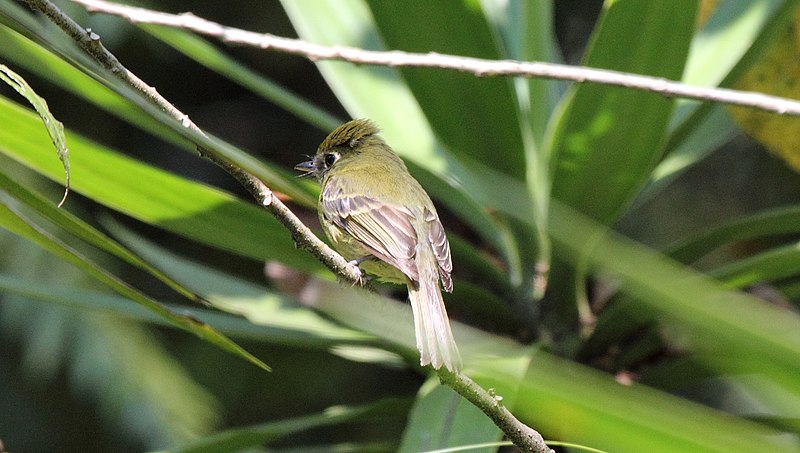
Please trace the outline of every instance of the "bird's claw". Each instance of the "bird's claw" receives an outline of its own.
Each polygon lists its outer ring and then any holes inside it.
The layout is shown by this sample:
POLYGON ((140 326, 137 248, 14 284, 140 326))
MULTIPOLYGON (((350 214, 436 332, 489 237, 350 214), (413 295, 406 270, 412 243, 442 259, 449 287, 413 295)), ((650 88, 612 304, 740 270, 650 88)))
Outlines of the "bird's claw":
POLYGON ((355 274, 357 274, 357 279, 354 285, 359 284, 357 285, 362 286, 371 279, 366 275, 363 272, 360 268, 359 265, 369 257, 363 257, 358 259, 352 260, 348 262, 348 265, 351 266, 355 274))

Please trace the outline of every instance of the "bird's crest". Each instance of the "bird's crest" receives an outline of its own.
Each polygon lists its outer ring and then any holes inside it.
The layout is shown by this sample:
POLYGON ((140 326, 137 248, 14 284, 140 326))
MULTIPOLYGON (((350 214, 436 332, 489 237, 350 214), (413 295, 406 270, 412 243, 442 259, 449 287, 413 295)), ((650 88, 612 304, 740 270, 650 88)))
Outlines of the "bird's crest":
POLYGON ((367 119, 356 119, 348 122, 337 128, 329 134, 320 146, 320 150, 330 149, 344 146, 353 149, 363 143, 365 139, 377 135, 380 131, 373 121, 367 119))

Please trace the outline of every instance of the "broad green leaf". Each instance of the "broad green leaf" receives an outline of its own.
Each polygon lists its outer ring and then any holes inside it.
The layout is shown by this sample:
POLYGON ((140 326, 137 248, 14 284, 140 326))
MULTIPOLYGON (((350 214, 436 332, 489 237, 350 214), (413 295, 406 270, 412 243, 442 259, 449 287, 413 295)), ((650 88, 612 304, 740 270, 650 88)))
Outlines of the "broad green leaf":
MULTIPOLYGON (((513 82, 506 78, 477 79, 474 75, 453 71, 439 71, 426 68, 401 68, 401 73, 413 95, 419 104, 436 136, 457 156, 466 155, 482 164, 522 180, 525 176, 525 159, 520 127, 531 127, 521 123, 513 82)), ((420 53, 430 52, 496 60, 503 55, 478 2, 419 2, 404 0, 386 2, 376 1, 368 2, 377 26, 389 49, 420 53)))
MULTIPOLYGON (((545 433, 546 438, 566 439, 570 442, 611 452, 632 453, 713 452, 752 451, 797 452, 798 442, 790 435, 781 436, 779 431, 762 426, 641 385, 624 386, 609 376, 567 360, 544 354, 533 356, 529 373, 520 386, 518 401, 514 412, 521 420, 545 433)), ((486 373, 503 380, 502 370, 487 369, 486 373)))
MULTIPOLYGON (((768 448, 774 451, 795 451, 796 444, 778 437, 779 432, 641 385, 625 386, 618 383, 610 376, 540 351, 531 354, 531 350, 504 338, 473 330, 457 322, 452 322, 454 334, 464 357, 465 372, 486 388, 494 386, 502 397, 509 393, 513 398, 512 412, 524 422, 544 433, 548 438, 565 439, 592 447, 604 448, 609 451, 701 451, 726 452, 743 448, 768 448), (518 366, 508 366, 508 360, 529 356, 530 366, 524 381, 519 381, 518 366), (497 387, 498 382, 512 387, 497 387)), ((318 309, 340 321, 356 328, 369 331, 395 345, 415 363, 418 359, 414 345, 412 316, 408 308, 367 293, 320 282, 324 286, 308 296, 307 303, 314 303, 318 309)), ((636 269, 641 273, 651 273, 637 262, 636 269)), ((574 230, 566 229, 559 241, 572 234, 574 230)))
POLYGON ((140 292, 79 253, 22 215, 9 204, 9 200, 0 193, 0 224, 6 229, 33 242, 54 255, 73 264, 89 275, 107 285, 120 294, 142 305, 163 317, 173 324, 226 351, 242 358, 265 370, 271 370, 266 364, 223 335, 206 324, 188 316, 176 314, 158 302, 140 292))
POLYGON ((711 349, 724 357, 740 354, 744 356, 757 358, 765 366, 778 366, 795 376, 800 370, 800 315, 767 304, 759 299, 738 292, 727 290, 707 276, 690 270, 653 251, 604 230, 568 208, 554 204, 551 228, 553 239, 573 256, 578 256, 586 250, 587 244, 575 244, 574 237, 585 237, 591 249, 588 259, 593 267, 609 272, 621 280, 621 287, 624 292, 636 298, 638 303, 662 313, 660 318, 691 329, 692 347, 701 350, 711 349))
POLYGON ((262 286, 182 258, 144 239, 113 221, 107 219, 105 223, 116 236, 150 262, 169 270, 171 276, 183 284, 201 294, 218 309, 243 316, 255 325, 263 326, 265 340, 271 332, 278 339, 283 339, 292 344, 327 346, 339 344, 368 345, 374 343, 373 337, 340 326, 320 316, 308 308, 300 305, 289 297, 262 286))
MULTIPOLYGON (((298 251, 285 228, 263 210, 245 203, 226 193, 176 176, 118 154, 69 132, 67 136, 73 150, 72 167, 74 174, 79 175, 72 184, 74 190, 100 203, 145 222, 198 241, 244 256, 262 260, 275 259, 297 268, 312 272, 321 271, 322 265, 308 254, 298 251)), ((36 123, 35 115, 0 97, 0 124, 7 126, 0 129, 0 151, 51 179, 59 180, 61 171, 48 152, 48 138, 36 123)))
MULTIPOLYGON (((285 193, 299 203, 312 207, 317 200, 309 193, 308 188, 300 184, 293 174, 285 169, 274 167, 259 160, 238 148, 212 135, 187 126, 191 124, 189 116, 176 119, 150 100, 141 92, 125 84, 83 52, 70 45, 64 45, 63 34, 59 31, 53 33, 52 29, 28 22, 28 16, 18 17, 12 14, 9 18, 11 24, 16 31, 28 37, 34 37, 44 45, 47 49, 58 53, 73 65, 79 65, 83 71, 133 104, 140 110, 133 114, 148 116, 195 145, 182 148, 190 150, 200 147, 207 152, 248 172, 268 184, 271 189, 285 193)), ((148 120, 132 121, 134 124, 147 126, 148 120)), ((0 13, 10 13, 1 2, 0 13)), ((126 117, 118 112, 113 112, 117 116, 126 117)), ((16 54, 11 54, 12 59, 18 58, 16 54)), ((58 77, 64 73, 55 73, 58 77)))
MULTIPOLYGON (((552 168, 552 201, 558 200, 603 223, 613 223, 646 181, 661 156, 661 145, 673 103, 659 94, 593 84, 577 84, 570 89, 552 120, 548 142, 552 168)), ((658 0, 646 2, 607 2, 592 35, 584 60, 585 66, 677 79, 682 73, 689 45, 697 2, 658 0)), ((592 317, 585 291, 583 260, 576 259, 569 263, 555 256, 548 289, 558 303, 545 307, 545 317, 549 328, 557 335, 575 336, 579 323, 590 323, 592 317)))
POLYGON ((51 83, 84 99, 88 102, 174 145, 193 150, 192 146, 159 122, 146 115, 142 115, 136 105, 116 94, 111 89, 75 67, 56 54, 47 50, 24 36, 9 28, 0 26, 0 56, 51 82, 51 83))
MULTIPOLYGON (((660 156, 661 144, 673 103, 659 94, 621 88, 587 84, 580 84, 571 90, 552 131, 551 152, 553 160, 553 197, 604 223, 611 222, 644 182, 660 156)), ((688 50, 697 2, 691 1, 658 0, 645 2, 630 2, 620 1, 607 3, 594 31, 584 64, 588 66, 676 79, 681 77, 688 50)))
MULTIPOLYGON (((479 444, 500 440, 501 434, 499 428, 477 408, 449 388, 440 383, 438 377, 434 376, 429 379, 420 389, 412 408, 399 451, 412 453, 456 446, 479 444)), ((496 450, 492 448, 473 449, 469 451, 489 453, 496 450)))
POLYGON ((69 192, 70 182, 69 152, 66 141, 63 124, 54 117, 50 111, 45 99, 36 94, 30 86, 21 76, 10 70, 7 66, 0 64, 0 79, 16 90, 21 95, 25 97, 34 108, 40 117, 56 149, 56 153, 64 168, 66 176, 65 183, 65 191, 63 197, 57 206, 61 207, 64 203, 69 192))

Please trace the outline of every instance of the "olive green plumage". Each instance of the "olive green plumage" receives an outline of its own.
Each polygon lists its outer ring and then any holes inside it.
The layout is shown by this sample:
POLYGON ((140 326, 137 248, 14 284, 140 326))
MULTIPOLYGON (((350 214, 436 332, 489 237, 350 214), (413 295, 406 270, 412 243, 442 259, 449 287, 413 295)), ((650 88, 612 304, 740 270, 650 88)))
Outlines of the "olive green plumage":
POLYGON ((416 337, 422 365, 430 364, 437 369, 444 365, 453 372, 460 369, 461 361, 451 330, 439 287, 440 282, 445 290, 452 291, 452 265, 448 241, 432 201, 422 187, 409 173, 404 163, 378 135, 379 130, 371 121, 361 119, 348 122, 331 132, 319 147, 313 160, 300 164, 295 168, 314 174, 320 182, 322 189, 319 201, 319 217, 324 230, 336 248, 346 259, 359 262, 360 269, 384 281, 407 284, 414 317, 416 337))

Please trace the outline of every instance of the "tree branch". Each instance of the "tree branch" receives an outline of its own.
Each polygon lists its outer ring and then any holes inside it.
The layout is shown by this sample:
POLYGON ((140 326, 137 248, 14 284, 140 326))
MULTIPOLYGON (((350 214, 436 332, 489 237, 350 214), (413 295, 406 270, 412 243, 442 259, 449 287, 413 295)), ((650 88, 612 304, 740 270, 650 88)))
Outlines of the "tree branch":
MULTIPOLYGON (((298 246, 309 251, 338 276, 353 283, 360 283, 360 273, 356 266, 350 264, 311 232, 272 192, 261 180, 223 158, 198 145, 198 151, 202 157, 214 162, 232 176, 264 207, 286 226, 298 246)), ((40 11, 78 43, 80 47, 111 73, 111 75, 136 90, 151 103, 159 108, 185 127, 205 136, 189 117, 160 95, 155 88, 148 85, 120 63, 116 57, 104 47, 96 33, 83 28, 51 2, 47 0, 25 0, 32 9, 40 11)))
POLYGON ((510 441, 525 452, 546 453, 554 452, 547 446, 541 434, 524 424, 514 417, 502 403, 502 399, 488 392, 464 374, 451 372, 444 367, 437 371, 441 382, 450 387, 482 411, 503 431, 510 441))
MULTIPOLYGON (((262 205, 284 224, 298 245, 310 251, 338 276, 353 283, 360 283, 360 272, 313 234, 271 191, 262 181, 244 170, 197 145, 201 156, 216 163, 241 183, 255 198, 262 205)), ((98 35, 83 28, 48 0, 24 0, 31 8, 42 12, 70 36, 90 55, 115 77, 136 90, 150 102, 156 105, 184 126, 204 135, 200 129, 184 114, 157 92, 122 65, 102 44, 98 35)), ((441 369, 439 375, 442 381, 486 413, 517 446, 527 452, 548 453, 553 452, 545 444, 540 434, 517 419, 493 396, 465 375, 441 369)))
POLYGON ((469 73, 479 76, 516 76, 554 79, 585 83, 595 83, 641 90, 660 94, 666 97, 684 98, 708 102, 716 102, 753 108, 783 115, 800 116, 800 102, 793 100, 759 93, 720 88, 711 88, 688 85, 667 79, 609 70, 541 62, 523 62, 511 60, 491 60, 433 53, 422 54, 399 51, 380 52, 341 46, 328 47, 299 40, 258 33, 226 26, 186 13, 176 15, 113 3, 102 0, 70 0, 86 7, 89 12, 99 12, 123 17, 131 22, 170 26, 217 38, 225 42, 251 46, 298 55, 313 60, 338 60, 364 65, 376 65, 394 67, 422 67, 446 69, 469 73))

